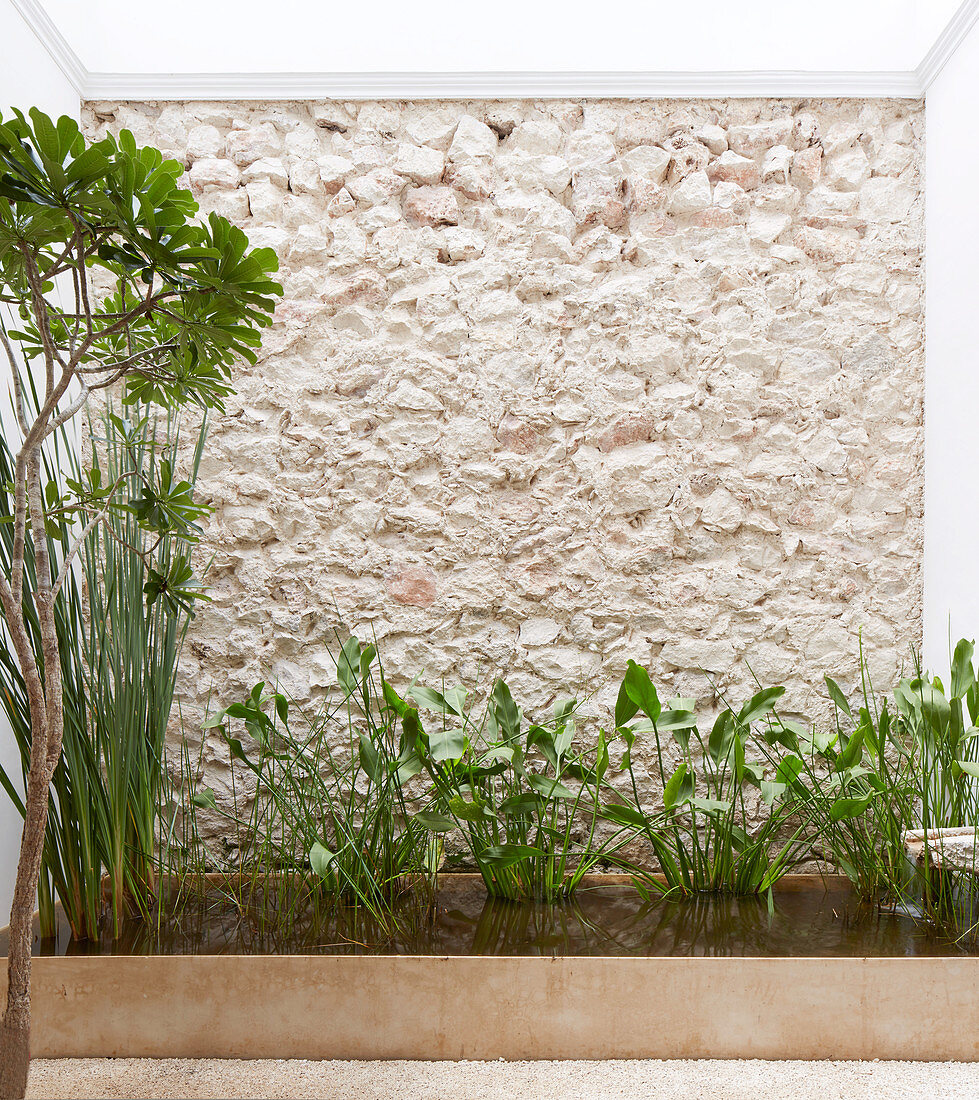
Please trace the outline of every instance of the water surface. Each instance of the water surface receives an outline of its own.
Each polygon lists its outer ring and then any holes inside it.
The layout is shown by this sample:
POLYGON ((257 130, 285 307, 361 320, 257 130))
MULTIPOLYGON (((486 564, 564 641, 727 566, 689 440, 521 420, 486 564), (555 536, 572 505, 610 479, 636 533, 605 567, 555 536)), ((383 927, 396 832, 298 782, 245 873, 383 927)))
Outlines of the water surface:
MULTIPOLYGON (((254 898, 244 909, 220 885, 183 899, 151 924, 135 918, 126 922, 119 937, 112 937, 108 923, 99 942, 73 942, 64 921, 56 938, 34 941, 36 955, 117 954, 348 954, 582 956, 812 956, 834 957, 959 955, 970 953, 908 915, 861 903, 846 883, 801 877, 785 880, 775 890, 771 912, 766 898, 701 897, 645 901, 629 886, 604 886, 582 889, 572 900, 554 904, 489 900, 478 878, 449 875, 432 902, 415 893, 397 902, 393 928, 373 920, 362 911, 321 898, 313 904, 285 896, 254 898)), ((0 952, 6 953, 6 932, 1 932, 0 952)))

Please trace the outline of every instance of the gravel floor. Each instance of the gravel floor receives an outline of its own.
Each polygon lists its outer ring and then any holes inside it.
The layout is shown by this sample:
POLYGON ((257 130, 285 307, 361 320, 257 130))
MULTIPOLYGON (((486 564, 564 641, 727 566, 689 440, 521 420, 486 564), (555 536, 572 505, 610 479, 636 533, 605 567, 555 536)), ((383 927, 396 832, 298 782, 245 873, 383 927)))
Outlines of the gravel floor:
POLYGON ((28 1096, 37 1100, 107 1098, 187 1098, 316 1098, 320 1100, 521 1100, 610 1100, 616 1098, 707 1100, 865 1100, 975 1100, 979 1095, 979 1065, 957 1063, 700 1061, 530 1062, 352 1062, 92 1059, 88 1060, 38 1060, 33 1064, 28 1096))

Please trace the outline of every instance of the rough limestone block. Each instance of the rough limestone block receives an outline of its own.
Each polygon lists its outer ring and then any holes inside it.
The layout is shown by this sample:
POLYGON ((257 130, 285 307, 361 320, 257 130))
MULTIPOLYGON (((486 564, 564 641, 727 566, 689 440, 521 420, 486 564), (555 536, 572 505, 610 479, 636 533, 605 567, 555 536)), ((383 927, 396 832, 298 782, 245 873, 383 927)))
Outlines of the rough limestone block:
POLYGON ((398 146, 398 150, 394 165, 394 170, 419 184, 434 184, 440 181, 445 168, 445 156, 437 150, 427 147, 403 143, 398 146))
POLYGON ((668 209, 670 213, 679 215, 692 214, 702 210, 710 205, 712 196, 710 180, 706 172, 700 171, 686 176, 679 185, 674 188, 668 203, 668 209))
POLYGON ((453 162, 462 162, 494 156, 498 152, 499 144, 496 134, 484 123, 468 115, 464 115, 457 124, 448 155, 453 162))
POLYGON ((460 215, 459 207, 453 189, 446 187, 420 187, 410 191, 406 197, 404 205, 405 215, 412 221, 426 226, 453 225, 458 223, 460 215))

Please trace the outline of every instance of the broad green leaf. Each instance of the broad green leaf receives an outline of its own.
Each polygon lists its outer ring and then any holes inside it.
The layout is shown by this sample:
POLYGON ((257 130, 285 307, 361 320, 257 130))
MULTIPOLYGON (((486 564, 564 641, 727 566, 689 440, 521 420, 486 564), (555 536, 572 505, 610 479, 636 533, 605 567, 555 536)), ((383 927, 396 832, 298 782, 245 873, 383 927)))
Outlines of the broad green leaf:
POLYGON ((512 763, 515 753, 515 747, 504 745, 494 747, 485 753, 480 759, 480 765, 491 765, 497 763, 512 763))
POLYGON ((429 736, 429 749, 433 760, 440 762, 459 760, 465 755, 466 747, 466 738, 464 729, 448 729, 439 731, 433 731, 429 736))
POLYGON ((631 767, 631 756, 633 744, 635 743, 635 732, 625 728, 619 728, 619 735, 626 747, 622 755, 620 766, 620 770, 625 770, 631 767))
POLYGON ((563 758, 572 744, 575 732, 575 725, 573 720, 567 719, 563 725, 558 728, 553 739, 553 745, 556 758, 558 762, 563 758))
POLYGON ((737 723, 743 725, 748 725, 771 712, 777 701, 785 692, 785 688, 781 686, 775 686, 762 689, 743 705, 737 716, 737 723))
POLYGON ((402 726, 407 743, 419 751, 427 748, 428 739, 420 722, 418 711, 412 707, 406 707, 402 717, 402 726))
POLYGON ((663 797, 663 802, 666 809, 670 810, 680 802, 689 798, 693 791, 692 779, 688 774, 687 763, 681 763, 670 778, 665 787, 663 797))
POLYGON ((574 792, 557 780, 541 775, 527 774, 527 784, 537 793, 548 799, 572 799, 576 797, 574 792))
POLYGON ((761 800, 768 805, 772 805, 776 800, 784 795, 788 789, 787 783, 781 782, 775 782, 762 780, 760 784, 761 800))
POLYGON ((619 689, 614 712, 614 720, 616 728, 622 728, 633 718, 638 711, 639 707, 629 696, 625 679, 623 679, 619 689))
POLYGON ((656 689, 649 676, 648 671, 630 659, 623 683, 628 697, 646 716, 651 722, 656 723, 662 710, 656 689))
POLYGON ((310 866, 316 875, 325 881, 332 881, 333 877, 332 865, 337 856, 317 840, 312 846, 309 853, 310 866))
POLYGON ((844 693, 833 679, 825 674, 824 681, 830 696, 836 707, 841 711, 848 716, 852 716, 850 705, 844 693))
POLYGON ((474 822, 486 819, 493 820, 495 816, 491 810, 480 800, 476 799, 469 801, 460 796, 450 799, 448 805, 452 814, 459 820, 474 822))
POLYGON ((380 783, 384 776, 384 765, 379 752, 377 748, 366 734, 359 734, 359 757, 361 767, 367 776, 375 783, 380 783))
POLYGON ((765 772, 764 766, 755 762, 743 761, 738 768, 738 777, 743 779, 755 786, 759 786, 763 779, 765 772))
POLYGON ((955 699, 963 699, 975 682, 975 676, 972 664, 975 646, 973 641, 961 639, 955 647, 951 668, 951 696, 955 699))
POLYGON ((636 807, 629 805, 604 805, 600 812, 600 816, 618 825, 640 829, 645 828, 648 822, 646 816, 636 807))
POLYGON ((719 715, 714 724, 708 742, 708 754, 716 765, 720 766, 726 762, 731 752, 735 736, 735 725, 734 716, 730 710, 725 710, 719 715))
POLYGON ((546 801, 539 795, 533 792, 524 792, 524 793, 506 798, 499 804, 498 812, 504 816, 517 816, 524 817, 532 815, 538 812, 546 805, 546 801))
POLYGON ((556 728, 572 721, 578 704, 576 699, 566 698, 559 698, 553 705, 554 724, 556 728))
POLYGON ((511 740, 519 736, 521 721, 520 711, 513 700, 508 687, 501 678, 495 684, 491 699, 491 705, 496 722, 503 737, 507 740, 511 740))
POLYGON ((798 779, 804 768, 804 762, 794 754, 788 754, 779 761, 776 770, 776 781, 787 786, 792 786, 798 779))
POLYGON ((479 852, 478 857, 479 861, 490 866, 507 867, 531 858, 543 856, 543 851, 533 846, 522 844, 507 843, 500 845, 490 846, 479 852))
POLYGON ((435 833, 446 833, 458 827, 456 821, 450 816, 433 811, 420 811, 414 815, 412 820, 416 822, 425 830, 435 833))
POLYGON ((194 792, 191 801, 196 806, 213 810, 217 810, 217 806, 215 794, 211 788, 206 787, 194 792))
POLYGON ((280 721, 284 724, 288 724, 288 714, 289 706, 287 698, 281 693, 274 694, 274 704, 277 715, 280 721))
POLYGON ((694 726, 696 721, 694 712, 689 709, 662 709, 655 727, 662 732, 670 731, 674 732, 688 730, 694 726))
POLYGON ((935 739, 941 739, 947 730, 950 722, 951 714, 949 703, 940 686, 940 681, 936 678, 933 684, 921 684, 918 691, 918 699, 921 712, 935 739))
POLYGON ((859 798, 840 798, 831 804, 829 814, 830 820, 837 822, 857 817, 864 813, 875 796, 873 792, 859 798))
POLYGON ((451 710, 445 698, 440 692, 421 685, 415 684, 409 689, 408 694, 421 708, 441 713, 451 710))
POLYGON ((444 696, 447 706, 452 712, 461 717, 465 712, 465 704, 467 696, 467 692, 461 686, 455 686, 448 689, 444 692, 444 696))
POLYGON ((343 645, 337 660, 337 682, 347 695, 351 695, 358 689, 360 678, 361 647, 357 637, 351 636, 343 645))
POLYGON ((817 754, 822 755, 826 754, 829 750, 835 746, 839 739, 839 732, 822 731, 818 729, 813 729, 812 733, 811 744, 813 749, 817 754))
POLYGON ((412 751, 406 754, 402 753, 399 757, 395 775, 398 783, 404 784, 424 770, 424 766, 419 756, 416 752, 412 751))
POLYGON ((600 730, 596 749, 595 764, 595 781, 597 788, 602 785, 609 767, 610 759, 607 742, 604 730, 600 730))
POLYGON ((732 804, 728 801, 694 796, 690 800, 690 804, 693 808, 710 816, 726 813, 730 810, 732 804))
POLYGON ((840 754, 839 759, 840 766, 845 770, 853 767, 859 763, 862 757, 864 740, 866 733, 865 727, 861 726, 851 735, 847 744, 840 754))

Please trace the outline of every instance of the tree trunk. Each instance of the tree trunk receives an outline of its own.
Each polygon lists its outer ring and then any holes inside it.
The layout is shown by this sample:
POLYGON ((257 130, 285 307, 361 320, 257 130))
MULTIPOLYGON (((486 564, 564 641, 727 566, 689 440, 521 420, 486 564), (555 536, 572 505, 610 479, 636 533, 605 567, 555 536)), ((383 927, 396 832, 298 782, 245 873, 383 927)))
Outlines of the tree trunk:
MULTIPOLYGON (((10 919, 10 936, 7 969, 8 984, 6 1008, 0 1028, 0 1100, 21 1100, 25 1096, 29 1066, 31 1009, 30 990, 34 903, 41 862, 47 819, 50 776, 46 767, 32 768, 28 778, 25 820, 10 919)), ((42 751, 46 738, 37 736, 36 729, 32 741, 38 745, 37 759, 43 762, 46 754, 42 751)))
MULTIPOLYGON (((43 685, 38 662, 20 616, 21 610, 5 597, 4 604, 8 628, 28 690, 32 731, 30 762, 26 788, 24 825, 10 920, 7 1003, 0 1027, 0 1100, 24 1100, 30 1060, 31 987, 31 953, 33 937, 33 916, 47 823, 50 785, 61 754, 64 720, 60 655, 55 618, 50 561, 46 541, 39 455, 36 451, 28 455, 26 481, 32 527, 37 588, 34 594, 43 655, 43 685)), ((15 569, 23 563, 14 561, 15 569)))

